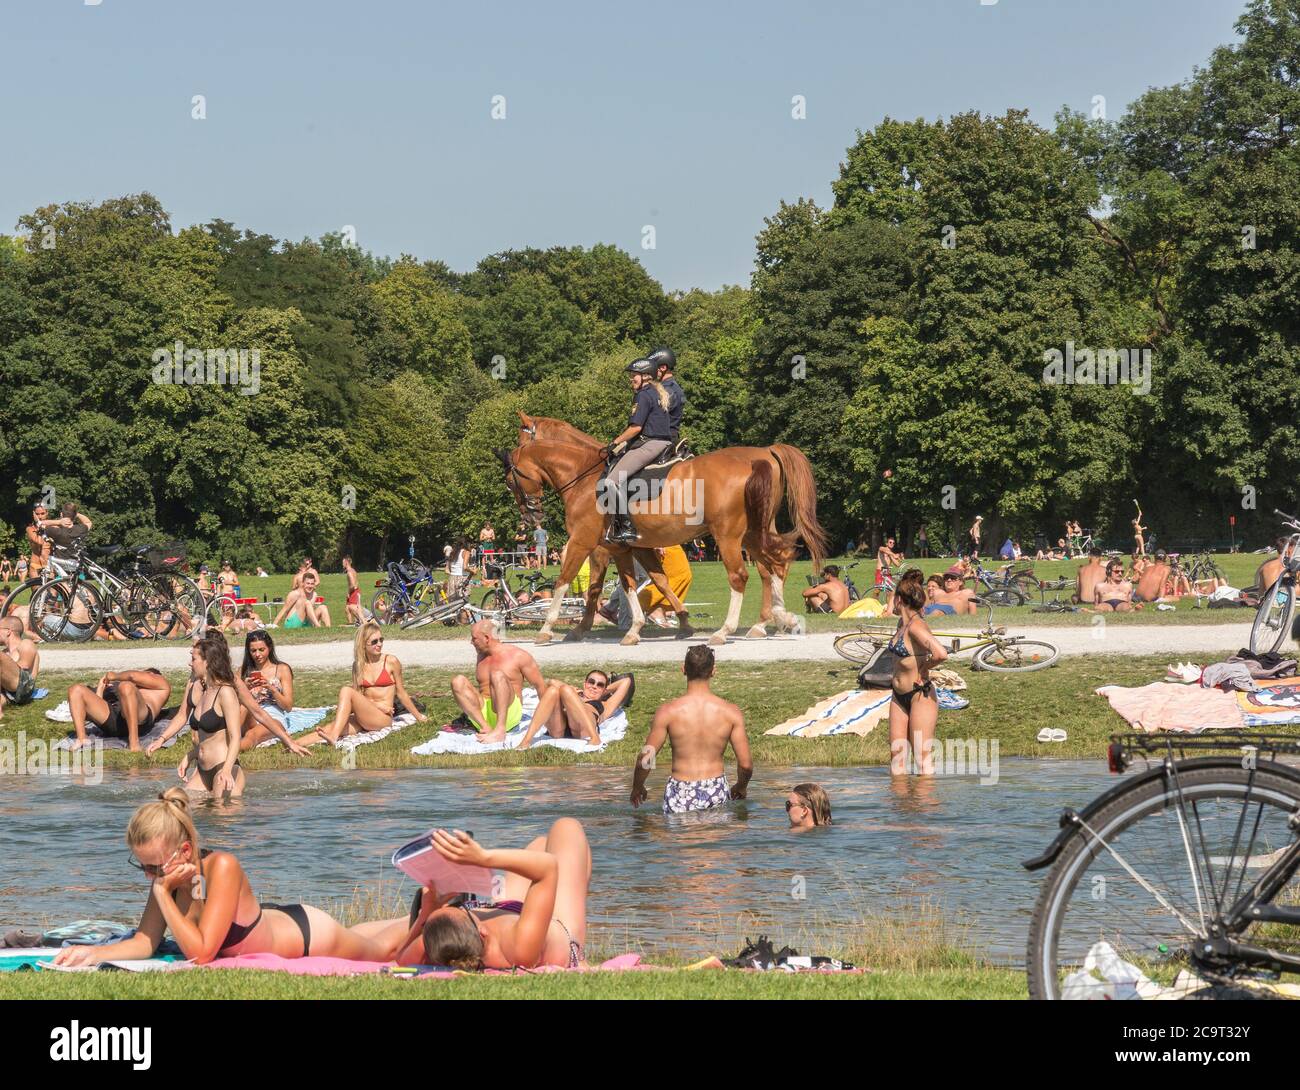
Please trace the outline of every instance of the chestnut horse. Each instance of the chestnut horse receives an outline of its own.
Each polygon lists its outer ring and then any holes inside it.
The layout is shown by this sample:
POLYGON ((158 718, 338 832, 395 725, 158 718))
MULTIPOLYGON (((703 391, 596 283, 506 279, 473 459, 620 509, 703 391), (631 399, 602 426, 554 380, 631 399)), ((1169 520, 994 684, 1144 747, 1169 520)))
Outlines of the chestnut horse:
MULTIPOLYGON (((519 445, 538 440, 555 440, 590 447, 594 453, 604 445, 596 438, 563 420, 552 418, 531 416, 519 410, 520 424, 518 436, 519 445)), ((762 593, 759 617, 747 634, 750 638, 761 638, 768 635, 767 626, 773 622, 771 571, 761 562, 756 561, 762 593)), ((609 555, 603 548, 592 554, 592 574, 599 568, 601 580, 608 565, 609 555)), ((590 616, 594 615, 596 605, 589 600, 587 613, 580 631, 585 632, 591 628, 590 616)), ((645 560, 638 554, 637 559, 645 566, 645 560)))
MULTIPOLYGON (((804 540, 818 569, 825 549, 825 534, 817 520, 815 486, 809 461, 797 448, 780 444, 765 448, 733 446, 673 465, 658 499, 631 498, 630 512, 639 536, 633 550, 685 625, 685 609, 671 594, 653 549, 682 543, 707 533, 713 536, 728 574, 732 595, 726 621, 709 641, 718 645, 736 630, 748 575, 741 550, 746 550, 770 576, 776 624, 783 630, 799 629, 799 619, 784 609, 783 584, 797 539, 804 540), (788 534, 777 534, 774 519, 784 495, 795 527, 788 534)), ((588 444, 535 439, 510 452, 497 451, 506 469, 506 481, 526 519, 539 526, 542 515, 541 495, 546 486, 555 489, 564 498, 569 541, 551 608, 537 640, 542 643, 551 640, 561 601, 584 558, 602 543, 606 519, 597 502, 595 483, 604 468, 604 458, 588 444)), ((633 625, 621 642, 625 645, 637 644, 644 617, 635 594, 629 550, 605 546, 618 565, 633 613, 633 625)))

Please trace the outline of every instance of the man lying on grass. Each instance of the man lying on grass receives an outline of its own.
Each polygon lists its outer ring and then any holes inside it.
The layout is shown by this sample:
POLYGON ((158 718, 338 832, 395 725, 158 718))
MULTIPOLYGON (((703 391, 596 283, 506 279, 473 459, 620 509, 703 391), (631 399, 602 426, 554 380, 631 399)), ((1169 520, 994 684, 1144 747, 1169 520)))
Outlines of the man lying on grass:
POLYGON ((664 814, 706 810, 724 805, 730 799, 744 799, 753 768, 743 714, 737 706, 712 694, 709 683, 714 673, 714 654, 710 648, 701 644, 688 650, 683 667, 687 682, 686 694, 659 706, 646 742, 637 759, 630 801, 636 808, 649 797, 645 785, 656 754, 667 740, 672 744, 672 773, 666 784, 663 806, 664 814), (737 762, 737 784, 729 789, 725 774, 724 753, 730 743, 737 762))

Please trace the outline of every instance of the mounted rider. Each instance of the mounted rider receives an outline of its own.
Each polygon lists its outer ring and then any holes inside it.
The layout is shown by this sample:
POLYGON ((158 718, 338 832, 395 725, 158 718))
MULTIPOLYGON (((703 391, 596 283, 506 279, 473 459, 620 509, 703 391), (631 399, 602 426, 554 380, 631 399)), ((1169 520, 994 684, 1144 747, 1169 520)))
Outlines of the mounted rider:
POLYGON ((606 449, 618 457, 597 486, 603 509, 613 513, 607 539, 610 543, 619 544, 636 541, 637 535, 628 512, 627 483, 629 478, 653 462, 672 446, 673 431, 668 410, 671 400, 669 391, 656 380, 658 365, 649 358, 638 358, 626 367, 634 394, 634 404, 628 425, 606 449))
POLYGON ((659 382, 669 394, 668 412, 671 430, 671 438, 675 447, 680 440, 680 430, 686 401, 683 390, 674 377, 676 358, 672 350, 666 347, 657 347, 646 358, 655 365, 657 378, 659 382))

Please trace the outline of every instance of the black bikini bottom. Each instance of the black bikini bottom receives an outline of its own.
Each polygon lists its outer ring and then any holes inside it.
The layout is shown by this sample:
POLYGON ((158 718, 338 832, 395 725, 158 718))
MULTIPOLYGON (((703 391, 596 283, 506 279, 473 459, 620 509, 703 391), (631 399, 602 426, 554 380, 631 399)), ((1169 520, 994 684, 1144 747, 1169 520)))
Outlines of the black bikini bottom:
POLYGON ((903 693, 893 690, 892 699, 897 702, 904 711, 910 715, 913 698, 918 694, 928 697, 935 697, 935 691, 933 683, 929 681, 923 684, 915 683, 912 690, 903 693))
POLYGON ((303 957, 308 956, 310 951, 311 937, 311 932, 309 919, 302 904, 279 904, 265 903, 261 906, 264 911, 268 909, 279 911, 290 917, 298 927, 302 935, 303 941, 303 957))

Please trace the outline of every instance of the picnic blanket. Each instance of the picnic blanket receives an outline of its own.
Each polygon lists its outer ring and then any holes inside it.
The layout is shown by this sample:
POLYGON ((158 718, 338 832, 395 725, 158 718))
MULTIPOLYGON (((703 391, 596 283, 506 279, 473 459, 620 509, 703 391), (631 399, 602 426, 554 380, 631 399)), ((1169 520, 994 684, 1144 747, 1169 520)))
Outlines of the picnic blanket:
MULTIPOLYGON (((509 732, 502 742, 485 744, 478 742, 476 734, 442 730, 430 740, 412 748, 411 753, 423 756, 449 753, 473 755, 518 748, 531 720, 532 712, 525 703, 525 716, 517 727, 509 732)), ((577 753, 594 753, 603 751, 610 744, 623 740, 627 734, 628 722, 625 710, 621 709, 599 725, 600 746, 593 746, 584 739, 552 738, 543 729, 531 742, 529 748, 555 747, 577 753)))
POLYGON ((1274 726, 1300 723, 1300 677, 1286 677, 1258 683, 1254 691, 1236 693, 1237 700, 1246 726, 1274 726))
MULTIPOLYGON (((334 706, 310 708, 294 708, 287 712, 269 705, 264 707, 264 711, 283 725, 287 733, 292 736, 314 728, 325 719, 334 706)), ((280 739, 273 737, 258 744, 257 748, 264 748, 280 744, 280 739)))
MULTIPOLYGON (((129 749, 128 738, 106 737, 98 726, 88 722, 85 729, 88 740, 96 741, 105 749, 129 749)), ((171 722, 169 718, 155 722, 151 730, 139 738, 140 747, 145 748, 160 738, 171 722)), ((70 749, 76 741, 75 733, 71 733, 54 744, 54 749, 70 749)), ((171 748, 178 739, 190 731, 186 725, 178 734, 163 743, 163 748, 171 748)))
POLYGON ((1113 710, 1140 732, 1151 733, 1162 732, 1198 733, 1216 729, 1241 729, 1245 726, 1244 715, 1238 704, 1238 695, 1251 695, 1165 682, 1156 682, 1140 687, 1104 686, 1094 691, 1107 699, 1113 710))
MULTIPOLYGON (((879 722, 888 719, 892 690, 875 688, 845 690, 817 703, 802 713, 765 731, 766 735, 806 737, 820 737, 844 734, 867 736, 879 722)), ((936 687, 940 707, 951 710, 968 707, 969 701, 947 688, 936 687)))

